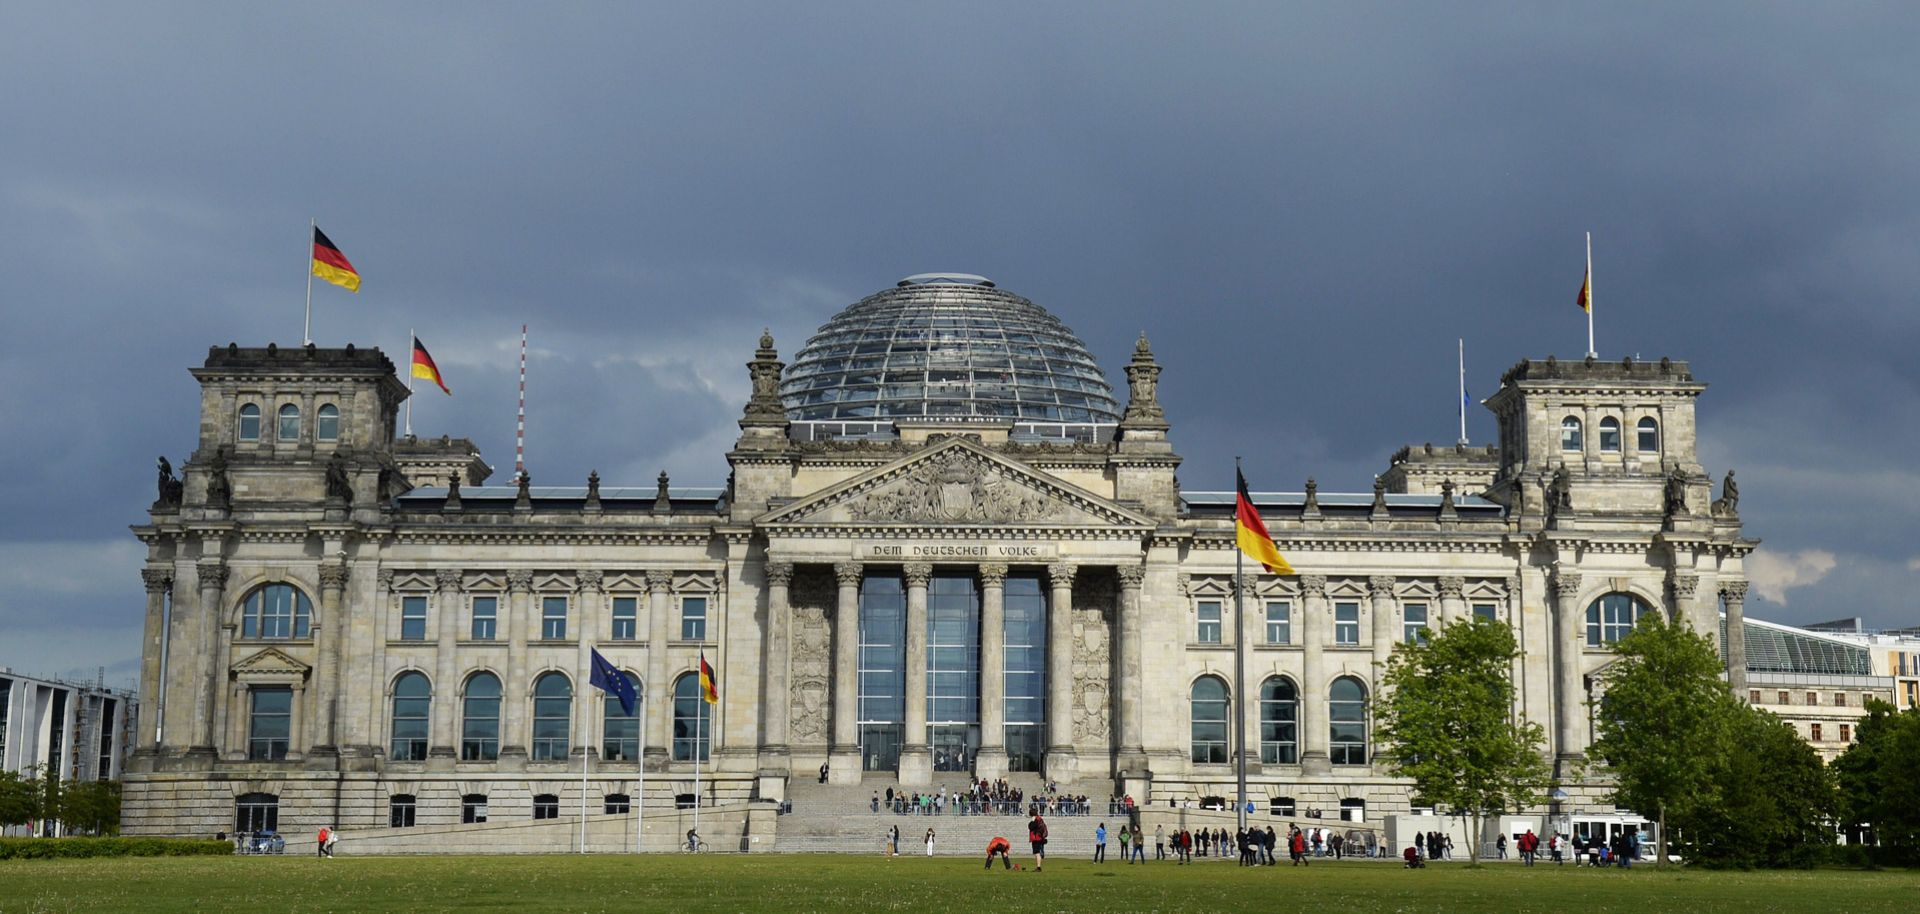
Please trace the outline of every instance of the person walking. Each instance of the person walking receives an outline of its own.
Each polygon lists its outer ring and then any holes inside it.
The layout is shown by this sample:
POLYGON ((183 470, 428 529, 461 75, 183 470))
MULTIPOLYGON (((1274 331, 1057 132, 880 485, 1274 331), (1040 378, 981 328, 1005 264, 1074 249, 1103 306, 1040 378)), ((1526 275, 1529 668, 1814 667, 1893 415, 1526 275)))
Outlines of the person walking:
POLYGON ((1097 826, 1095 833, 1095 848, 1093 862, 1098 863, 1104 863, 1107 839, 1107 831, 1104 821, 1097 826))
POLYGON ((329 829, 324 825, 317 831, 316 844, 316 857, 322 857, 327 855, 327 843, 329 836, 329 829))
POLYGON ((1143 864, 1147 861, 1144 855, 1144 845, 1145 837, 1140 825, 1133 825, 1130 829, 1132 833, 1133 860, 1143 864))
POLYGON ((1011 870, 1010 853, 1010 841, 1004 837, 994 836, 987 845, 985 868, 989 870, 996 855, 1002 860, 1004 869, 1011 870))
POLYGON ((1165 843, 1165 833, 1163 825, 1156 825, 1155 835, 1156 853, 1155 860, 1163 860, 1167 859, 1165 843))
POLYGON ((1029 822, 1029 839, 1034 859, 1036 872, 1040 872, 1043 868, 1045 853, 1045 848, 1048 838, 1048 830, 1043 818, 1036 813, 1029 822))
POLYGON ((338 832, 337 827, 329 826, 326 830, 326 836, 324 842, 324 850, 326 858, 331 859, 335 857, 335 846, 338 840, 338 832))

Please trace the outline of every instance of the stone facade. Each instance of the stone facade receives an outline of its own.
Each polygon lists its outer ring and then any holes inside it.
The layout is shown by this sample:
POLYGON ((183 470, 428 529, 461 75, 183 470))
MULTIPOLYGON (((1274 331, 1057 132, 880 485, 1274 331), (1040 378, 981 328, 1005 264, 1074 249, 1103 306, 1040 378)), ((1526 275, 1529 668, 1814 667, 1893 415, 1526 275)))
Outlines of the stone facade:
POLYGON ((1039 773, 1093 796, 1122 790, 1147 801, 1233 794, 1232 752, 1248 753, 1253 794, 1329 809, 1359 799, 1370 817, 1409 809, 1408 788, 1381 763, 1365 711, 1395 641, 1481 614, 1511 625, 1521 645, 1516 713, 1544 725, 1575 801, 1601 789, 1574 773, 1590 738, 1589 685, 1634 612, 1662 612, 1711 632, 1720 608, 1740 619, 1747 541, 1732 504, 1717 503, 1693 448, 1696 383, 1684 363, 1521 361, 1487 402, 1500 425, 1499 446, 1399 461, 1394 494, 1256 493, 1276 544, 1302 574, 1236 577, 1232 493, 1180 491, 1170 422, 1154 396, 1161 370, 1143 337, 1126 369, 1133 401, 1116 427, 1092 439, 1035 439, 994 421, 898 420, 889 436, 795 435, 774 391, 783 367, 771 338, 761 338, 726 488, 466 487, 455 495, 393 430, 405 389, 377 350, 214 349, 202 369, 201 432, 174 505, 164 497, 136 533, 148 547, 148 642, 142 694, 168 696, 146 706, 125 800, 129 834, 192 834, 234 828, 238 796, 275 796, 282 830, 385 827, 395 795, 413 796, 419 826, 458 826, 463 796, 487 796, 493 823, 531 818, 533 797, 554 795, 567 815, 578 806, 583 752, 592 755, 587 800, 643 793, 655 809, 684 794, 742 809, 782 799, 790 776, 950 785, 1032 767, 1012 747, 1002 622, 1013 611, 1015 583, 1045 604, 1039 773), (902 596, 904 647, 897 761, 868 744, 861 617, 878 581, 902 596), (942 744, 926 713, 942 699, 941 600, 955 587, 973 601, 978 708, 970 744, 942 744), (602 701, 583 676, 594 649, 632 675, 644 696, 639 742, 604 759, 602 701), (689 762, 693 702, 672 700, 704 657, 719 673, 704 765, 689 762), (1210 746, 1214 687, 1224 686, 1225 745, 1210 746), (1234 677, 1236 641, 1246 643, 1246 676, 1234 677), (281 604, 306 622, 267 621, 281 604), (312 417, 337 410, 326 440, 312 417))

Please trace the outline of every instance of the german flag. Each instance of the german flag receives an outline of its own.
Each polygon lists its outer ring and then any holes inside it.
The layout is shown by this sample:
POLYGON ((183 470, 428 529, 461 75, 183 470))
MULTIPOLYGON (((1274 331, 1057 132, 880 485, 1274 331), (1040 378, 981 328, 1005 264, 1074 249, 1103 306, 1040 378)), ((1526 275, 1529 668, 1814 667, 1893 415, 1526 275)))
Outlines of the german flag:
POLYGON ((1294 575, 1295 571, 1277 549, 1250 497, 1244 476, 1236 469, 1237 494, 1236 503, 1236 539, 1238 548, 1248 556, 1256 560, 1270 572, 1279 575, 1294 575))
POLYGON ((1577 297, 1577 304, 1584 312, 1591 313, 1591 272, 1590 267, 1583 278, 1583 282, 1577 297))
POLYGON ((313 227, 312 275, 356 293, 360 286, 360 276, 348 260, 317 226, 313 227))
POLYGON ((701 651, 699 661, 699 672, 702 697, 708 704, 718 704, 718 699, 716 676, 712 666, 704 659, 704 651, 701 651))
POLYGON ((444 383, 437 365, 417 336, 413 341, 411 377, 431 380, 447 394, 451 396, 451 391, 444 383))

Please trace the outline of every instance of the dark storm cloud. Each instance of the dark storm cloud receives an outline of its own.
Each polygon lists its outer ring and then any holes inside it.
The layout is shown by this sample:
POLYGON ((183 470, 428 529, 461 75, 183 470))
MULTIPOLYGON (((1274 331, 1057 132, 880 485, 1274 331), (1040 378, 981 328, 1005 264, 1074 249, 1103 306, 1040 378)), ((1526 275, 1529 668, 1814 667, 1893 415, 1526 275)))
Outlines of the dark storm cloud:
MULTIPOLYGON (((367 278, 362 294, 315 289, 315 339, 403 350, 409 327, 429 341, 459 396, 421 395, 415 430, 471 436, 509 474, 517 327, 533 324, 528 460, 539 480, 647 484, 660 468, 687 483, 718 484, 745 388, 742 365, 764 325, 788 354, 838 308, 909 273, 943 268, 985 273, 1061 315, 1115 372, 1138 331, 1152 335, 1189 487, 1225 487, 1234 453, 1263 488, 1364 489, 1397 445, 1454 438, 1453 339, 1466 337, 1471 391, 1484 397, 1518 357, 1580 354, 1581 232, 1594 231, 1600 353, 1687 358, 1713 387, 1701 401, 1703 460, 1742 468, 1744 518, 1779 577, 1757 614, 1792 621, 1857 613, 1882 626, 1913 621, 1915 383, 1920 75, 1909 46, 1920 17, 1900 5, 1123 5, 781 5, 699 8, 327 5, 324 11, 49 4, 10 8, 0 46, 0 261, 9 344, 1 358, 0 559, 36 569, 0 592, 0 661, 86 669, 134 654, 141 602, 124 528, 150 499, 151 456, 189 451, 198 401, 186 369, 214 344, 298 343, 307 218, 316 217, 367 278)), ((1473 416, 1473 438, 1491 437, 1490 417, 1473 416)))

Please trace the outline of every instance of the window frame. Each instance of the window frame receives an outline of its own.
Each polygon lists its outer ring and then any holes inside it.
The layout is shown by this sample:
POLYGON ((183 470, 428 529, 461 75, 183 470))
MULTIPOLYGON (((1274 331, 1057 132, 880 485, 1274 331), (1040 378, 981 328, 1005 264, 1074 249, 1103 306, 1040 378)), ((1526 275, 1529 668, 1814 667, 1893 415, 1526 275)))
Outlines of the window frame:
POLYGON ((417 796, 413 794, 394 794, 389 797, 389 828, 408 828, 415 827, 417 823, 417 796))
POLYGON ((276 409, 275 442, 297 442, 301 439, 302 425, 302 418, 300 406, 294 403, 284 403, 276 409))
POLYGON ((469 639, 475 641, 498 641, 499 596, 490 594, 474 595, 469 599, 469 639), (480 611, 483 603, 489 608, 485 614, 480 611))
POLYGON ((1286 645, 1291 643, 1291 600, 1270 600, 1265 603, 1265 643, 1271 645, 1286 645))
POLYGON ((340 411, 337 405, 330 403, 324 403, 316 409, 315 420, 315 435, 316 441, 325 442, 338 442, 340 438, 341 425, 340 420, 340 411))
POLYGON ((406 670, 395 677, 389 701, 389 732, 388 759, 395 761, 426 761, 431 735, 432 682, 424 672, 417 670, 406 670), (419 736, 402 736, 400 730, 403 722, 417 722, 419 736), (403 695, 401 691, 416 682, 422 684, 425 692, 415 695, 403 695), (402 701, 408 702, 407 713, 402 715, 402 701))
POLYGON ((532 799, 532 819, 537 821, 557 819, 559 815, 559 797, 555 794, 536 794, 532 799))
POLYGON ((1430 623, 1431 619, 1431 611, 1430 604, 1423 602, 1411 602, 1402 605, 1403 639, 1406 643, 1426 643, 1431 637, 1430 623), (1417 611, 1418 621, 1414 620, 1417 611))
POLYGON ((638 640, 638 610, 639 598, 632 596, 615 596, 610 601, 610 640, 629 642, 638 640))
POLYGON ((1565 416, 1560 424, 1560 451, 1564 453, 1584 453, 1584 424, 1580 418, 1573 416, 1565 416))
POLYGON ((625 677, 636 693, 635 712, 631 716, 625 713, 618 696, 609 692, 602 695, 603 700, 599 750, 603 761, 639 761, 639 730, 644 709, 645 693, 641 677, 623 669, 618 673, 625 677), (617 736, 614 730, 617 724, 620 732, 617 736), (608 748, 617 743, 613 752, 608 748))
POLYGON ((1231 726, 1233 709, 1230 690, 1225 680, 1216 675, 1208 674, 1197 677, 1190 686, 1188 701, 1189 725, 1189 760, 1191 764, 1227 764, 1232 757, 1231 726), (1203 687, 1213 690, 1217 689, 1218 695, 1200 696, 1203 687), (1202 707, 1208 709, 1209 716, 1202 717, 1202 707), (1212 710, 1217 707, 1219 716, 1211 716, 1212 710), (1202 726, 1207 728, 1203 738, 1202 726))
POLYGON ((1360 645, 1360 603, 1356 601, 1335 601, 1334 606, 1334 645, 1342 647, 1356 646, 1360 645), (1343 611, 1349 613, 1351 618, 1342 618, 1343 611))
POLYGON ((1273 675, 1261 682, 1259 720, 1260 760, 1262 764, 1298 764, 1299 758, 1300 692, 1291 678, 1284 675, 1273 675), (1291 739, 1269 739, 1270 732, 1276 734, 1291 732, 1291 739), (1276 686, 1289 690, 1290 694, 1277 690, 1276 686))
POLYGON ((423 642, 427 640, 428 624, 428 598, 424 595, 401 595, 401 605, 399 641, 423 642))
POLYGON ((484 824, 488 821, 489 813, 489 803, 487 794, 466 794, 461 796, 461 824, 484 824))
POLYGON ((700 693, 699 674, 697 670, 684 672, 674 679, 670 757, 672 761, 710 760, 712 733, 712 708, 700 693), (695 712, 690 716, 684 713, 689 706, 695 712), (687 736, 689 726, 692 732, 687 736))
POLYGON ((1621 453, 1623 446, 1622 425, 1616 417, 1606 416, 1600 420, 1598 430, 1598 443, 1600 452, 1614 454, 1621 453), (1609 438, 1611 434, 1611 446, 1609 446, 1609 438))
POLYGON ((680 641, 706 643, 710 608, 710 602, 707 596, 703 595, 685 595, 679 598, 680 610, 680 641), (697 604, 698 612, 690 612, 690 607, 697 604))
POLYGON ((541 599, 541 641, 563 641, 567 639, 568 618, 570 611, 570 599, 564 595, 543 595, 541 599))
POLYGON ((285 581, 271 581, 260 584, 248 592, 241 602, 241 640, 297 641, 311 639, 312 602, 300 587, 285 581))
POLYGON ((239 408, 236 426, 236 437, 238 441, 250 443, 261 441, 264 428, 263 411, 258 403, 243 403, 239 408), (251 426, 251 434, 248 433, 251 426))
POLYGON ((1631 632, 1643 617, 1654 611, 1652 606, 1635 594, 1624 591, 1609 591, 1594 598, 1589 604, 1584 616, 1585 623, 1584 648, 1597 649, 1609 647, 1631 632), (1618 616, 1622 608, 1618 600, 1626 600, 1627 619, 1623 620, 1618 616))
POLYGON ((564 761, 570 756, 572 731, 571 726, 572 705, 575 697, 572 681, 562 671, 550 670, 537 675, 533 685, 529 719, 532 730, 532 737, 529 742, 530 760, 535 762, 564 761))
POLYGON ((249 761, 285 761, 290 750, 293 736, 291 724, 293 713, 294 691, 290 685, 261 685, 248 685, 248 742, 247 757, 249 761), (270 696, 284 697, 286 704, 285 710, 261 709, 262 699, 270 696), (263 724, 270 724, 279 721, 281 733, 261 733, 263 724))
POLYGON ((1368 763, 1368 753, 1371 734, 1367 714, 1368 693, 1365 684, 1351 675, 1336 678, 1327 690, 1329 757, 1332 765, 1364 765, 1368 763), (1359 740, 1339 739, 1339 728, 1342 723, 1359 726, 1359 740), (1358 691, 1358 698, 1338 698, 1338 692, 1343 684, 1349 684, 1358 691), (1344 717, 1342 711, 1356 712, 1344 717))
POLYGON ((1204 599, 1195 602, 1195 644, 1223 644, 1223 602, 1219 600, 1210 600, 1204 599))
POLYGON ((504 688, 500 676, 488 670, 479 670, 468 675, 461 687, 460 756, 461 761, 496 761, 499 756, 504 688), (492 695, 474 693, 475 684, 491 683, 492 695), (492 702, 491 716, 475 715, 476 710, 485 711, 485 702, 492 702))
POLYGON ((1658 453, 1660 449, 1660 422, 1652 417, 1643 417, 1636 423, 1635 430, 1637 451, 1641 453, 1658 453))

